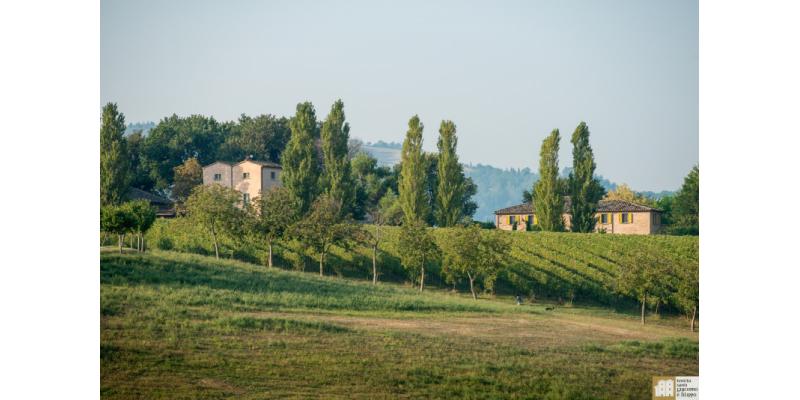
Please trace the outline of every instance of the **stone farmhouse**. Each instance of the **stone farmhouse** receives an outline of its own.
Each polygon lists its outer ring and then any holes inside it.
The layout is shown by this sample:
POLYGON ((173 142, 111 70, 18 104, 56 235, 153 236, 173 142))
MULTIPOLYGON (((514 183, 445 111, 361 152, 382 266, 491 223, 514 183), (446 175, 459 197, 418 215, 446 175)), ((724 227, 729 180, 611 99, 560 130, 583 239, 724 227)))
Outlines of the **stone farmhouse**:
POLYGON ((242 200, 245 205, 270 188, 282 185, 280 178, 282 167, 274 162, 259 161, 248 159, 242 161, 234 164, 218 161, 203 167, 203 185, 219 184, 236 190, 242 193, 242 200))
MULTIPOLYGON (((602 231, 615 234, 642 234, 646 235, 659 233, 661 229, 661 210, 623 200, 601 200, 598 204, 596 216, 596 231, 602 231)), ((495 226, 502 230, 527 230, 528 226, 538 225, 538 220, 534 206, 530 203, 524 203, 495 211, 495 226)), ((565 212, 563 216, 566 230, 569 230, 571 217, 570 212, 565 212)), ((565 210, 570 210, 570 199, 567 195, 565 199, 565 210)))

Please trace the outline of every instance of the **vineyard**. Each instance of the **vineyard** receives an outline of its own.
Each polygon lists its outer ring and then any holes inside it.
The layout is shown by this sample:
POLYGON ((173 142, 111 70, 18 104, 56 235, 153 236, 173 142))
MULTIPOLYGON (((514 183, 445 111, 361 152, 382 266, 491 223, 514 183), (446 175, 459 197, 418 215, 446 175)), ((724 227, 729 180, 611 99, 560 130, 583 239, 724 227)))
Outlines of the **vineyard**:
MULTIPOLYGON (((697 267, 699 260, 699 241, 697 237, 680 236, 639 236, 594 234, 491 231, 496 235, 505 235, 511 239, 510 251, 504 255, 506 266, 499 275, 494 289, 499 294, 519 294, 530 298, 605 304, 631 303, 636 300, 619 295, 616 290, 616 278, 620 269, 638 261, 637 255, 645 254, 666 266, 665 271, 671 271, 663 280, 668 287, 680 271, 697 267)), ((161 249, 209 255, 214 255, 209 237, 183 217, 171 220, 159 220, 146 236, 149 246, 161 249)), ((326 264, 327 273, 349 278, 369 279, 372 266, 371 249, 354 242, 349 248, 334 248, 326 264)), ((399 228, 386 227, 378 261, 381 281, 405 282, 408 278, 400 262, 398 247, 399 228)), ((223 257, 265 265, 267 251, 265 245, 253 237, 225 238, 223 242, 223 257)), ((284 269, 312 271, 316 268, 316 259, 295 241, 284 241, 274 248, 276 265, 284 269)), ((433 259, 428 267, 431 284, 441 287, 448 286, 441 278, 439 261, 433 259)), ((433 236, 440 242, 450 229, 432 228, 433 236)), ((466 290, 465 282, 456 285, 457 290, 466 290)), ((661 303, 670 304, 670 298, 663 298, 661 303)))

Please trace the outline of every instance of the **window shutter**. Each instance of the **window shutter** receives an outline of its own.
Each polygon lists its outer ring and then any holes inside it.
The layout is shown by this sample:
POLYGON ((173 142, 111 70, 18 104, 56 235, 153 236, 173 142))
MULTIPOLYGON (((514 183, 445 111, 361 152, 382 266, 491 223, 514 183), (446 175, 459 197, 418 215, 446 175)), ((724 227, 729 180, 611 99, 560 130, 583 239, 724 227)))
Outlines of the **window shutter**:
POLYGON ((628 220, 628 222, 632 224, 633 222, 633 213, 629 213, 628 220))

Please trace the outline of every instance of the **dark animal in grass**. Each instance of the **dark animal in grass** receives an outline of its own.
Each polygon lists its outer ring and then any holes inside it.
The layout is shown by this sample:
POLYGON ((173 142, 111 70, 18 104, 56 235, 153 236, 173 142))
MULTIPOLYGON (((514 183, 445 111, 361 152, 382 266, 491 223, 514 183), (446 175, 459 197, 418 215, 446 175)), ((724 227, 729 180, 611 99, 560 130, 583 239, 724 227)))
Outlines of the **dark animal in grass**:
POLYGON ((555 308, 555 306, 548 306, 550 307, 546 307, 545 310, 548 311, 553 311, 555 308))

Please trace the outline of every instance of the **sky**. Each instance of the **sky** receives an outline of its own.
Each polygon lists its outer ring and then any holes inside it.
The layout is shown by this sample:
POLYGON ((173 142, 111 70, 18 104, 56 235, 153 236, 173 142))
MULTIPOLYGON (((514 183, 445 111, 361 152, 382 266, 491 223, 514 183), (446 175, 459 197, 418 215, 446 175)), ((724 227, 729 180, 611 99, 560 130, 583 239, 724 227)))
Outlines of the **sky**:
POLYGON ((589 125, 598 174, 618 183, 626 183, 637 190, 677 190, 690 169, 698 162, 698 1, 555 0, 551 1, 338 1, 139 1, 101 0, 101 103, 116 102, 128 122, 156 121, 170 115, 204 114, 222 121, 235 120, 241 113, 292 116, 298 102, 313 101, 319 119, 324 119, 335 99, 343 99, 352 136, 367 141, 403 142, 409 117, 417 113, 425 125, 424 148, 434 152, 441 120, 453 120, 457 126, 459 155, 461 162, 537 170, 541 141, 556 127, 561 132, 560 167, 571 166, 571 133, 582 120, 589 125))

